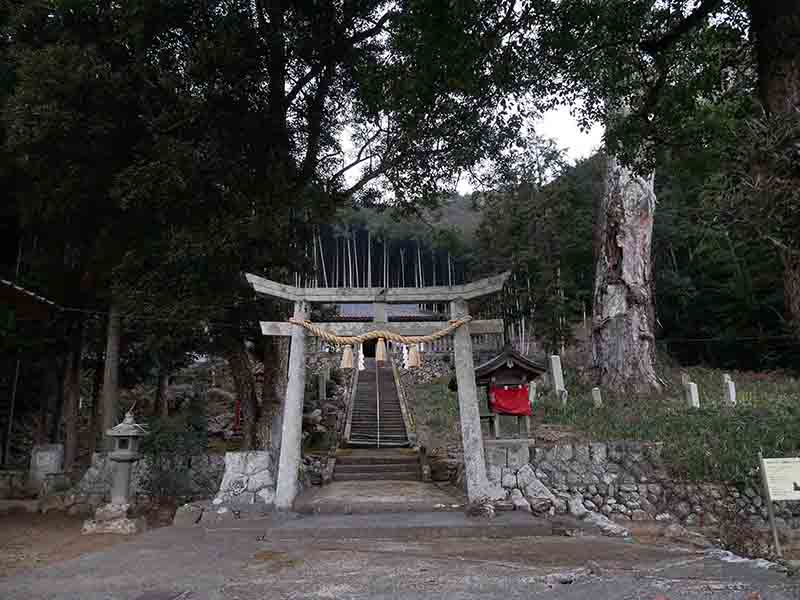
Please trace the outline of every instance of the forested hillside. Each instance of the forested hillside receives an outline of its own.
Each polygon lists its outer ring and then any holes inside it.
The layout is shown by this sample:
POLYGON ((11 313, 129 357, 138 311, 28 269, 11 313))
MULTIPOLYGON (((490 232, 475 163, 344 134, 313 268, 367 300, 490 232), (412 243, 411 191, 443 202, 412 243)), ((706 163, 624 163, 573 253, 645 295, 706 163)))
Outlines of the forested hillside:
MULTIPOLYGON (((473 312, 504 317, 511 336, 560 351, 584 322, 593 381, 606 389, 635 391, 642 402, 657 401, 664 386, 656 368, 658 351, 679 362, 751 369, 798 368, 800 320, 800 5, 742 0, 708 0, 659 3, 625 0, 302 1, 92 2, 70 0, 0 1, 0 274, 9 298, 0 307, 0 425, 28 418, 38 441, 65 440, 67 469, 77 461, 78 429, 89 428, 92 450, 121 415, 120 389, 148 380, 161 390, 171 374, 205 354, 223 357, 230 366, 242 411, 243 447, 255 448, 268 416, 283 399, 271 383, 281 379, 287 344, 261 336, 258 320, 288 318, 288 306, 256 297, 244 278, 246 271, 297 286, 423 286, 456 284, 510 268, 511 288, 473 312), (554 142, 536 136, 536 120, 555 106, 568 106, 581 124, 605 127, 604 152, 573 166, 554 142), (10 282, 48 300, 34 318, 20 318, 31 298, 10 282), (265 364, 265 400, 260 402, 252 372, 256 362, 265 364), (476 190, 467 197, 454 192, 465 180, 476 190)), ((156 394, 151 412, 164 414, 163 394, 156 394)))

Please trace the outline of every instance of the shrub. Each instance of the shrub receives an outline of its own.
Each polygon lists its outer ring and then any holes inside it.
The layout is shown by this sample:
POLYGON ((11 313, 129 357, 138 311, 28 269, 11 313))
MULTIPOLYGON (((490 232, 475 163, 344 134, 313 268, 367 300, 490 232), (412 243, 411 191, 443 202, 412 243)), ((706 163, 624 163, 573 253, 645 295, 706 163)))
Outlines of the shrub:
POLYGON ((191 496, 198 487, 202 487, 204 482, 195 481, 191 471, 191 458, 207 451, 207 421, 203 412, 191 406, 189 412, 166 418, 154 417, 148 421, 149 431, 143 442, 142 451, 148 468, 141 482, 142 487, 150 495, 157 498, 191 496))

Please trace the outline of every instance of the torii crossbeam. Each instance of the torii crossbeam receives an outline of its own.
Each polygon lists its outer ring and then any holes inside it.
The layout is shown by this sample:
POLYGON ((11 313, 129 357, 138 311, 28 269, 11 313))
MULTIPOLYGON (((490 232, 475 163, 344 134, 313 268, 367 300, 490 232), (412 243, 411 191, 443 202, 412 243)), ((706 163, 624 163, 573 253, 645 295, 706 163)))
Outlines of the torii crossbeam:
MULTIPOLYGON (((511 273, 505 273, 463 285, 414 288, 302 288, 282 284, 251 274, 245 276, 256 292, 262 295, 294 303, 293 319, 301 321, 308 319, 310 303, 362 303, 374 305, 374 323, 314 323, 335 334, 344 336, 359 335, 373 329, 375 323, 402 335, 427 335, 448 326, 446 322, 407 322, 387 323, 386 304, 415 304, 448 303, 452 320, 469 315, 466 301, 500 291, 511 273)), ((497 319, 472 321, 454 330, 453 341, 468 498, 472 500, 503 495, 502 490, 494 488, 487 479, 476 387, 471 335, 502 333, 502 322, 497 319)), ((291 336, 289 375, 283 413, 280 456, 274 507, 279 510, 291 510, 297 491, 297 476, 301 459, 302 418, 305 384, 305 328, 286 322, 261 322, 262 334, 272 336, 291 336)))

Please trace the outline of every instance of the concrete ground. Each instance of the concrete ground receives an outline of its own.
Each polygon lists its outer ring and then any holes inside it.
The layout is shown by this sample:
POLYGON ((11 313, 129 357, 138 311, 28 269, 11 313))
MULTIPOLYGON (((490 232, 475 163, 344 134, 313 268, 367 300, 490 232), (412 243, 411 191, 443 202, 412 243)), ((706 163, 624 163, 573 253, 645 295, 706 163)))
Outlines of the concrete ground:
MULTIPOLYGON (((310 515, 227 521, 212 528, 160 528, 101 552, 0 579, 0 596, 3 600, 44 599, 83 600, 192 600, 319 599, 520 599, 524 598, 591 599, 752 600, 797 600, 800 596, 799 583, 778 572, 743 563, 725 562, 712 552, 669 545, 660 540, 625 540, 582 535, 577 537, 529 535, 524 514, 507 512, 490 521, 470 519, 459 513, 390 513, 367 515, 310 515)), ((546 524, 533 519, 536 526, 546 530, 546 524)))

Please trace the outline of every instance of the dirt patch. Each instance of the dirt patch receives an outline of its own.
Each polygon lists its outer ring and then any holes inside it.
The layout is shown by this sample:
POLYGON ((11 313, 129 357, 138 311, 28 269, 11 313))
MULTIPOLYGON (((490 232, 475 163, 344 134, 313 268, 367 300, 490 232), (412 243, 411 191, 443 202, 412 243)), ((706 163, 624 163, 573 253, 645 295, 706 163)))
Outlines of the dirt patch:
MULTIPOLYGON (((125 536, 105 534, 83 536, 81 532, 84 517, 72 516, 62 513, 53 512, 42 514, 15 511, 0 514, 0 577, 6 577, 22 569, 38 567, 79 557, 85 554, 101 551, 132 539, 125 536)), ((169 524, 171 520, 167 521, 168 511, 163 509, 155 509, 146 515, 149 527, 153 528, 169 524)))

